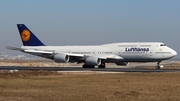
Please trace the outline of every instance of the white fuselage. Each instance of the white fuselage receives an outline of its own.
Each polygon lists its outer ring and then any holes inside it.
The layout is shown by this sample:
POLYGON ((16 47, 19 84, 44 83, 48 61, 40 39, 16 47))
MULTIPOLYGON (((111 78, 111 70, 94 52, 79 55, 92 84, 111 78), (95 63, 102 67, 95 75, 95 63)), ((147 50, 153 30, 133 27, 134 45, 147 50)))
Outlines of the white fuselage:
MULTIPOLYGON (((98 57, 109 56, 119 56, 123 58, 119 60, 121 61, 128 62, 143 62, 160 61, 165 60, 173 57, 177 55, 176 51, 175 51, 167 46, 163 43, 157 42, 130 42, 128 43, 116 43, 100 45, 79 46, 23 46, 20 48, 26 49, 39 50, 52 52, 56 53, 60 53, 77 54, 82 54, 86 56, 93 56, 98 57)), ((113 57, 115 58, 117 57, 113 57)), ((108 62, 107 60, 106 62, 108 62)))

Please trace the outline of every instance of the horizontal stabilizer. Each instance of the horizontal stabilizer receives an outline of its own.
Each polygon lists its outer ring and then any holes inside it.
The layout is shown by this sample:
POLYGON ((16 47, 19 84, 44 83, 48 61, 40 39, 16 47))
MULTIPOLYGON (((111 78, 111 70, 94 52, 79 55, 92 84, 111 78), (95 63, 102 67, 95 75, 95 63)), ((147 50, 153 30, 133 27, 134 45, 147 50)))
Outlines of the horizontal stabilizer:
POLYGON ((7 46, 6 46, 6 48, 12 50, 23 51, 23 50, 24 49, 15 47, 7 46))

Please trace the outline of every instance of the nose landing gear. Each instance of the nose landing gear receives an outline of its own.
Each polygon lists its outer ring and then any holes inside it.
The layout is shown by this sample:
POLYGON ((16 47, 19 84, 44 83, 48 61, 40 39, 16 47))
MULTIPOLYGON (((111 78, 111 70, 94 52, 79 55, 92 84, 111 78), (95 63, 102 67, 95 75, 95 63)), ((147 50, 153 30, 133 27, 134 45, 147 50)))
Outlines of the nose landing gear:
POLYGON ((157 64, 156 69, 159 69, 165 67, 162 65, 160 65, 160 61, 161 62, 160 60, 157 64))

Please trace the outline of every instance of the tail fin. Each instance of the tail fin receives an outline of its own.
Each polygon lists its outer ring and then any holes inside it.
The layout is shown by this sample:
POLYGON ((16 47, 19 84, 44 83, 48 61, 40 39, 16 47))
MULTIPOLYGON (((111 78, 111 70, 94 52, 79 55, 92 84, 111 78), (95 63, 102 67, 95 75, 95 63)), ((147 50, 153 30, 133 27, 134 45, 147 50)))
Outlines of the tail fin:
POLYGON ((23 24, 17 24, 18 29, 20 34, 20 36, 22 40, 23 45, 26 46, 44 46, 44 45, 31 31, 23 24))

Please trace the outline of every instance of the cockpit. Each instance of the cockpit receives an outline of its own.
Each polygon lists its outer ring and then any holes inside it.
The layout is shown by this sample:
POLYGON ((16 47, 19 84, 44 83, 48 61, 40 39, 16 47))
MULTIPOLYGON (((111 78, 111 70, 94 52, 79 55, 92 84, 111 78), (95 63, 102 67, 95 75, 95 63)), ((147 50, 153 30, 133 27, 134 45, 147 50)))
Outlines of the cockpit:
POLYGON ((160 44, 160 46, 167 46, 164 44, 160 44))

